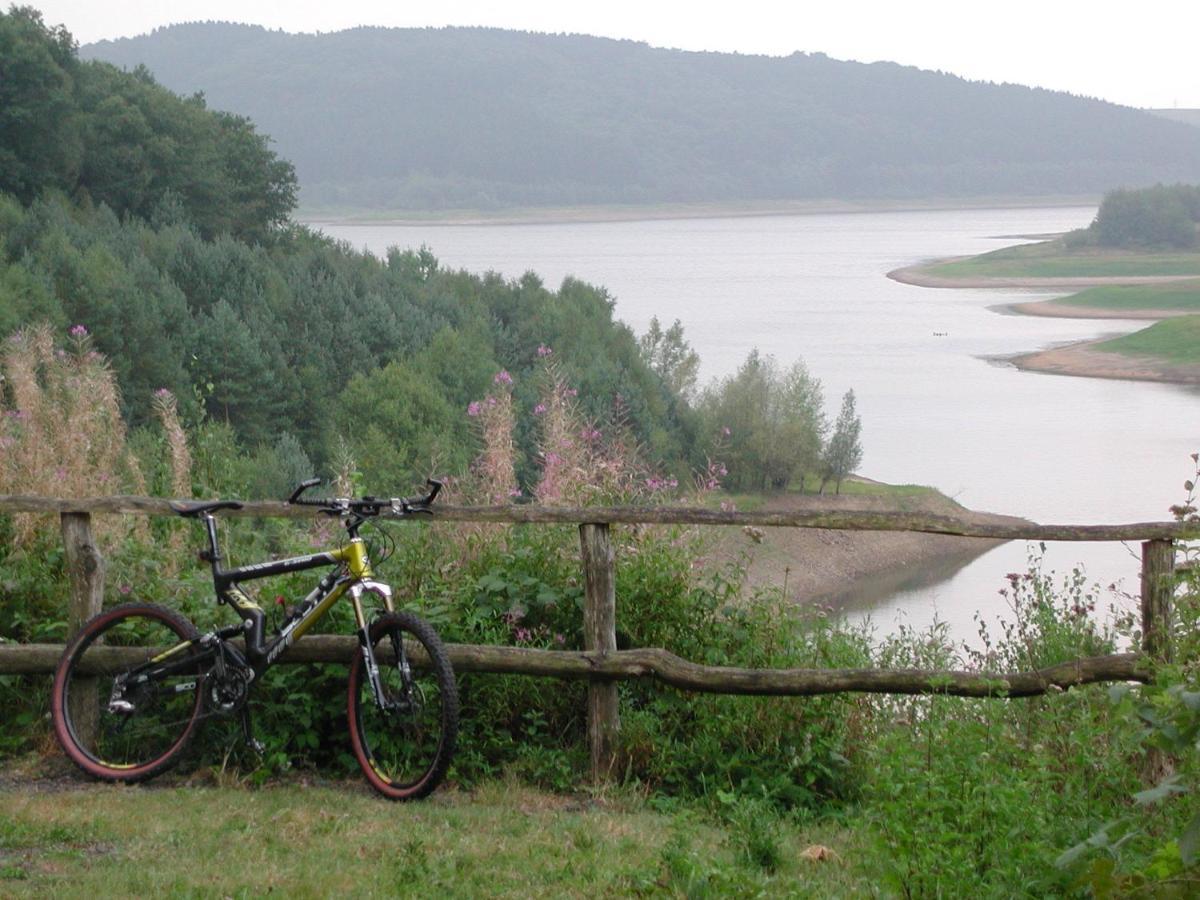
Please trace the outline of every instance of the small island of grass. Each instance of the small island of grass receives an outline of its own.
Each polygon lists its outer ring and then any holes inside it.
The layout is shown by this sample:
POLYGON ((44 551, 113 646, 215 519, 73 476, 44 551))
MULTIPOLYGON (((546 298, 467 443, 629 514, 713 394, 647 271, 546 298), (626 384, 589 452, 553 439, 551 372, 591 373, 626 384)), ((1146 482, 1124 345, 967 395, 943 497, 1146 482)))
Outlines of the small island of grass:
POLYGON ((1092 225, 1050 240, 891 272, 888 276, 901 282, 934 287, 1042 287, 1085 288, 1064 298, 1013 305, 1013 311, 1036 315, 1084 318, 1156 319, 1157 324, 1133 334, 1025 355, 1014 360, 1019 367, 1042 372, 1112 378, 1200 383, 1200 200, 1200 186, 1159 186, 1138 190, 1118 190, 1107 194, 1092 225))
POLYGON ((935 287, 985 287, 992 286, 1065 287, 1166 282, 1200 276, 1200 186, 1183 185, 1159 186, 1137 190, 1116 190, 1106 195, 1092 224, 1050 240, 1010 247, 971 257, 948 260, 896 270, 888 276, 902 282, 935 287))

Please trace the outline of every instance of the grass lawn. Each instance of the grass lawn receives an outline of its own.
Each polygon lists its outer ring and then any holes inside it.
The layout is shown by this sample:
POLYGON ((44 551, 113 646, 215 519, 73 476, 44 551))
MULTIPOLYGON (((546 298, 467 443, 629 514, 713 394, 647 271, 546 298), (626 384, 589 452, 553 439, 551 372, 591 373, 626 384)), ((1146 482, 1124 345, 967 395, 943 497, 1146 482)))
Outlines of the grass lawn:
POLYGON ((1165 283, 1137 285, 1108 285, 1090 288, 1053 302, 1060 304, 1098 309, 1133 310, 1145 309, 1192 310, 1200 313, 1200 279, 1165 283))
POLYGON ((1024 277, 1100 277, 1179 275, 1200 275, 1200 252, 1150 252, 1088 247, 1070 251, 1058 240, 1001 249, 970 258, 928 267, 924 270, 927 274, 952 278, 989 277, 1011 278, 1024 277))
POLYGON ((290 897, 362 896, 537 897, 651 896, 861 896, 873 893, 852 834, 835 825, 804 829, 780 822, 774 834, 775 855, 763 855, 743 828, 721 825, 695 811, 656 812, 635 796, 565 798, 498 781, 471 793, 442 791, 423 804, 391 804, 357 786, 189 787, 127 787, 92 785, 28 792, 10 785, 0 789, 0 896, 77 897, 139 896, 240 897, 272 893, 290 897), (813 843, 833 847, 837 856, 818 863, 800 856, 813 843))
POLYGON ((1152 356, 1174 364, 1200 363, 1200 315, 1166 319, 1137 332, 1097 344, 1094 349, 1133 356, 1152 356))

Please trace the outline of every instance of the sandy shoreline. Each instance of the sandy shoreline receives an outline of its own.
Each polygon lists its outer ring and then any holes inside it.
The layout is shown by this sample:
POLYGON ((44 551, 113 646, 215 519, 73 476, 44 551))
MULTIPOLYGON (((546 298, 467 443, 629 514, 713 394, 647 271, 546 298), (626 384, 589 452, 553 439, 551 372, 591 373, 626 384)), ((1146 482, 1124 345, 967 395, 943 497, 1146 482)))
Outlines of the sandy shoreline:
POLYGON ((1022 314, 1060 318, 1155 320, 1197 314, 1193 311, 1176 309, 1115 309, 1070 305, 1059 303, 1055 299, 1006 305, 1006 309, 1022 314))
MULTIPOLYGON (((859 590, 876 595, 890 591, 878 588, 877 581, 911 578, 930 569, 941 569, 948 575, 1004 541, 911 532, 874 532, 795 528, 766 528, 753 535, 744 529, 726 529, 720 540, 721 553, 731 555, 746 549, 753 555, 745 577, 748 588, 787 585, 788 598, 797 604, 828 603, 840 608, 859 607, 859 590)), ((834 506, 850 510, 879 511, 897 509, 894 499, 884 496, 824 496, 787 494, 768 498, 763 511, 793 511, 834 506)), ((1024 521, 1017 518, 963 510, 944 497, 933 495, 906 504, 905 509, 963 516, 983 522, 1012 524, 1024 521)))
POLYGON ((1155 357, 1131 356, 1092 349, 1101 341, 1090 341, 1012 357, 1009 361, 1019 369, 1041 373, 1085 377, 1162 382, 1181 384, 1200 384, 1200 364, 1173 365, 1155 357))
POLYGON ((862 201, 818 200, 753 203, 694 203, 638 205, 605 205, 574 207, 518 208, 514 209, 378 213, 323 211, 319 209, 301 209, 295 218, 303 224, 315 227, 323 225, 346 226, 474 226, 572 224, 668 220, 673 219, 766 217, 774 216, 1019 208, 1048 208, 1096 205, 1096 197, 1031 198, 1001 198, 949 199, 923 201, 862 201))

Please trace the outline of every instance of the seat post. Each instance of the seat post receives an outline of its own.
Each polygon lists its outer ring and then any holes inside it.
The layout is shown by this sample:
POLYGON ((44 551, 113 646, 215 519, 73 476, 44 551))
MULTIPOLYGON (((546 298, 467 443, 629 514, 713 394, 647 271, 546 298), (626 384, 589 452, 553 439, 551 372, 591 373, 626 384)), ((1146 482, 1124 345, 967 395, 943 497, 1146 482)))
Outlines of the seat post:
POLYGON ((222 557, 219 552, 215 517, 210 512, 203 515, 207 532, 209 544, 209 551, 207 555, 211 564, 215 585, 218 581, 220 572, 220 568, 219 564, 222 557))

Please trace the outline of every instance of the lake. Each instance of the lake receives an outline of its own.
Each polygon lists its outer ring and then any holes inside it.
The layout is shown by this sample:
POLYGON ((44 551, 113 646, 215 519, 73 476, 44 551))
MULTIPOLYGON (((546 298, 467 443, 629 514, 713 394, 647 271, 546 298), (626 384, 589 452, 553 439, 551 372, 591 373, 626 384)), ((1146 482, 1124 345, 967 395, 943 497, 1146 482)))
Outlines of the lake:
MULTIPOLYGON (((1051 523, 1110 523, 1167 519, 1192 471, 1189 455, 1200 448, 1200 391, 1176 386, 1024 373, 1004 361, 1005 356, 1142 327, 1146 323, 1055 319, 1007 314, 1006 304, 1056 295, 1034 291, 933 289, 898 284, 884 277, 889 270, 933 258, 977 253, 1023 241, 1018 236, 1062 231, 1088 224, 1095 207, 823 214, 618 222, 511 225, 318 225, 325 233, 381 255, 389 246, 430 248, 444 266, 516 277, 533 270, 551 287, 568 275, 608 288, 618 317, 640 334, 654 315, 665 325, 678 318, 703 361, 702 380, 731 374, 754 347, 788 364, 800 357, 825 386, 827 408, 834 417, 844 390, 854 388, 863 425, 863 475, 887 482, 931 484, 966 506, 1051 523)), ((1028 546, 1010 542, 956 571, 917 574, 910 586, 849 598, 848 606, 888 630, 899 621, 923 628, 937 618, 965 641, 975 635, 974 610, 994 621, 1006 572, 1025 571, 1028 546)), ((1047 548, 1046 566, 1062 573, 1082 563, 1090 579, 1137 592, 1138 547, 1107 544, 1058 544, 1047 548)))

